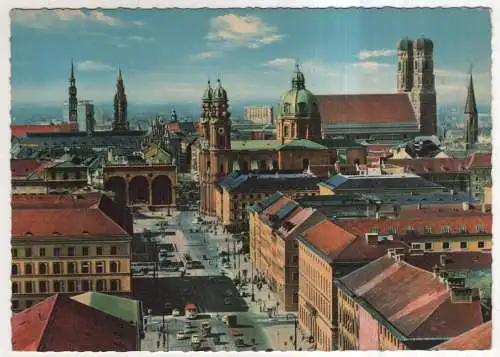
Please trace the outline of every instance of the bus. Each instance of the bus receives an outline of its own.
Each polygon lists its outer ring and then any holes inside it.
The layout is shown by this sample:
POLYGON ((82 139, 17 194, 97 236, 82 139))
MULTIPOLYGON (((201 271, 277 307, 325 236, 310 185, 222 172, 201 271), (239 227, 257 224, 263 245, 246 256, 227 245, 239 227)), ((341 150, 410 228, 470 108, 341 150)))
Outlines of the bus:
POLYGON ((185 307, 185 315, 187 319, 196 319, 198 315, 198 310, 196 305, 194 304, 186 304, 185 307))

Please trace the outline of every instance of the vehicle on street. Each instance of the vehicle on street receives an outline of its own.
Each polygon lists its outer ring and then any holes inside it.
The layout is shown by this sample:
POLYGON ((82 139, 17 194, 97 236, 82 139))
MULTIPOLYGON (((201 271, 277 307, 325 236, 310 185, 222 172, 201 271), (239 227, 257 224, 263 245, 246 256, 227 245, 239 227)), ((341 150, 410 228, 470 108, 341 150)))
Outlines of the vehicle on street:
POLYGON ((172 311, 172 316, 180 316, 180 310, 176 308, 175 307, 172 311))
POLYGON ((227 289, 226 292, 226 296, 229 297, 233 296, 233 291, 231 289, 227 289))
POLYGON ((186 323, 185 321, 184 328, 187 329, 191 329, 193 326, 191 322, 187 321, 186 323))
POLYGON ((244 340, 241 338, 239 338, 235 340, 235 346, 238 347, 244 347, 245 345, 244 340))
POLYGON ((209 337, 211 334, 211 325, 209 323, 205 322, 201 325, 202 337, 209 337))
POLYGON ((187 336, 184 331, 178 331, 176 335, 176 339, 179 340, 183 340, 187 338, 187 336))
POLYGON ((195 334, 191 336, 191 342, 194 343, 200 343, 201 341, 199 335, 195 334))
POLYGON ((232 302, 231 298, 227 297, 224 299, 224 304, 227 305, 231 305, 232 303, 232 302))
POLYGON ((194 304, 186 304, 185 306, 185 310, 186 318, 189 319, 196 319, 198 315, 198 310, 196 305, 194 304))
POLYGON ((243 333, 240 332, 236 330, 231 330, 230 334, 232 335, 230 336, 236 337, 243 336, 243 333))

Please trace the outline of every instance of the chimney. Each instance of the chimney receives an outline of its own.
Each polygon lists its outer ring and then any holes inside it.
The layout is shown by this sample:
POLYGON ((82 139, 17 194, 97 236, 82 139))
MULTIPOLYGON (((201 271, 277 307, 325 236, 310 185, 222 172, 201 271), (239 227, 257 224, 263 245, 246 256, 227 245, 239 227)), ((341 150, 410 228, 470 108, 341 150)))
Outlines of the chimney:
POLYGON ((463 211, 468 211, 470 207, 468 202, 463 202, 462 205, 463 211))
POLYGON ((438 279, 440 274, 440 269, 438 265, 434 265, 433 269, 433 273, 434 279, 438 279))

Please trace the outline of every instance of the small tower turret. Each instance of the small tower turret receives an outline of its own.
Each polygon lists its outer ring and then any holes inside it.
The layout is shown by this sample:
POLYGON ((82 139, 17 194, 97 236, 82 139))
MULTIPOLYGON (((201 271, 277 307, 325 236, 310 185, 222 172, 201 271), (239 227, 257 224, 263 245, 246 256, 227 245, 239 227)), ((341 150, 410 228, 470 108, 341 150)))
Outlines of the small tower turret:
POLYGON ((473 83, 472 71, 471 70, 469 81, 467 96, 466 102, 464 110, 465 120, 465 137, 466 147, 469 148, 473 146, 477 142, 478 136, 478 114, 473 83))
POLYGON ((71 63, 71 71, 69 81, 69 86, 68 90, 69 98, 68 102, 69 118, 69 122, 72 122, 77 123, 78 107, 77 92, 75 76, 74 75, 74 69, 73 60, 71 63))
POLYGON ((116 92, 114 98, 114 112, 113 131, 124 131, 128 130, 129 126, 127 118, 127 98, 125 92, 125 90, 122 73, 120 68, 116 85, 116 92))

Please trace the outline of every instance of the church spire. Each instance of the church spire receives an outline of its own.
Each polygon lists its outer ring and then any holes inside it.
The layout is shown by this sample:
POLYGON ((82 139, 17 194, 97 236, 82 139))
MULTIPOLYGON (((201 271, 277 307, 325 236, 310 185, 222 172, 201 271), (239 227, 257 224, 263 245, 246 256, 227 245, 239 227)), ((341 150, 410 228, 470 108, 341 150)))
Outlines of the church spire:
POLYGON ((119 72, 117 81, 116 86, 116 91, 114 99, 114 113, 113 130, 118 131, 123 131, 128 130, 127 111, 127 98, 125 92, 125 87, 123 82, 123 78, 121 68, 119 68, 119 72))
POLYGON ((478 139, 478 114, 473 83, 472 70, 470 70, 469 82, 467 96, 464 112, 465 116, 465 139, 467 148, 469 148, 475 144, 478 139))
POLYGON ((76 82, 74 74, 74 65, 72 60, 71 63, 71 71, 69 81, 69 85, 68 92, 69 96, 68 103, 68 114, 69 122, 77 122, 78 102, 77 97, 77 93, 76 82))

